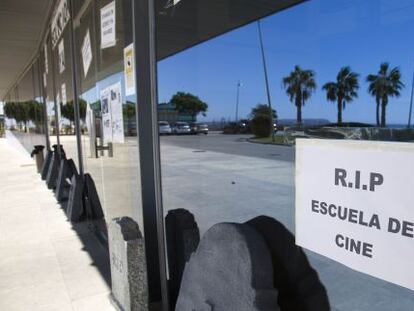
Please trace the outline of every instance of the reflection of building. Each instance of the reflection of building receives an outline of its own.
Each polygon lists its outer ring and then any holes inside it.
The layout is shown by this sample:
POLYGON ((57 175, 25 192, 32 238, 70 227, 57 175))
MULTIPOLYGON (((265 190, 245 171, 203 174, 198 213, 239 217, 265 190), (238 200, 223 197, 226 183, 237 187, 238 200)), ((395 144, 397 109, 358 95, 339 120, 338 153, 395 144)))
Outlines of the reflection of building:
POLYGON ((175 108, 173 104, 169 103, 162 103, 158 105, 158 120, 161 121, 166 121, 170 123, 173 122, 183 121, 184 122, 195 122, 196 120, 189 114, 183 113, 179 113, 175 108))

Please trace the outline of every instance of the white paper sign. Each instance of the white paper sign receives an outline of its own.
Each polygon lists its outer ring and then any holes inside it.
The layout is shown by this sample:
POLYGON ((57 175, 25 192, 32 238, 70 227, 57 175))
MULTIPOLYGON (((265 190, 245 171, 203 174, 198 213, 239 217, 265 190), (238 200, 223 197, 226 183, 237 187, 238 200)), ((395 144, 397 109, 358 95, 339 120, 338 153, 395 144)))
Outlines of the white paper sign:
POLYGON ((124 50, 124 72, 125 88, 125 92, 126 96, 133 95, 135 94, 135 74, 134 55, 134 51, 133 44, 128 45, 124 50))
POLYGON ((66 25, 70 19, 70 13, 69 8, 67 2, 67 0, 61 0, 54 14, 51 24, 51 33, 52 47, 54 48, 56 45, 60 37, 63 32, 66 25))
POLYGON ((66 105, 67 103, 66 87, 66 85, 64 82, 61 86, 62 103, 62 105, 66 105))
POLYGON ((44 71, 43 76, 43 85, 46 89, 47 85, 47 75, 44 71))
POLYGON ((413 195, 414 179, 414 143, 394 143, 359 141, 344 141, 307 139, 296 139, 296 244, 335 260, 353 269, 414 290, 414 270, 412 266, 414 259, 414 199, 413 195))
POLYGON ((46 97, 47 109, 47 114, 49 119, 54 119, 55 117, 55 103, 52 101, 50 101, 49 97, 46 97))
POLYGON ((102 49, 114 46, 116 45, 116 15, 115 0, 101 9, 101 47, 102 49))
POLYGON ((102 113, 103 133, 103 139, 105 144, 109 142, 119 143, 123 143, 124 141, 123 115, 122 110, 121 84, 122 83, 118 82, 106 88, 101 91, 101 109, 102 113))
POLYGON ((82 54, 83 68, 85 78, 87 74, 92 61, 92 53, 90 37, 90 33, 89 29, 88 29, 84 38, 82 46, 82 51, 81 49, 82 54))
POLYGON ((56 97, 56 101, 58 108, 60 106, 61 102, 60 96, 60 92, 57 92, 56 97))
POLYGON ((58 46, 59 68, 59 72, 61 75, 65 69, 65 55, 64 46, 64 42, 63 37, 58 46))
POLYGON ((62 126, 63 125, 63 121, 61 113, 61 101, 60 94, 61 93, 57 92, 56 98, 57 106, 56 104, 57 108, 57 114, 58 122, 59 126, 62 126))
POLYGON ((44 61, 45 69, 45 73, 48 74, 48 59, 47 44, 45 44, 44 47, 44 61))
POLYGON ((110 89, 109 87, 102 90, 100 95, 101 99, 101 106, 102 120, 103 136, 103 140, 104 144, 107 144, 108 142, 112 142, 112 123, 110 105, 110 89))
POLYGON ((168 0, 167 4, 165 6, 166 9, 170 8, 178 4, 181 0, 168 0))
POLYGON ((93 132, 92 126, 94 125, 93 118, 92 110, 89 103, 87 103, 86 110, 86 115, 85 120, 89 136, 90 139, 94 139, 92 137, 92 130, 93 132))

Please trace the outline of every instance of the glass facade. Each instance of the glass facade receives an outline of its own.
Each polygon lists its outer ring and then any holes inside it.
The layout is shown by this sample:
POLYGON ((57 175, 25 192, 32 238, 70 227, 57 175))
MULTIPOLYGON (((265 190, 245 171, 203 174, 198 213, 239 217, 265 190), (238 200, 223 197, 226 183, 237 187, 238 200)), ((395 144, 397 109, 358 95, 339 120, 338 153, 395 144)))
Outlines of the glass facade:
MULTIPOLYGON (((408 41, 414 21, 414 5, 409 1, 306 1, 283 1, 279 4, 249 2, 247 6, 230 0, 203 6, 186 0, 155 4, 156 30, 147 37, 137 32, 138 27, 134 22, 134 0, 69 0, 71 16, 57 37, 48 32, 33 62, 5 97, 6 128, 30 153, 35 145, 61 145, 68 159, 72 159, 82 176, 89 174, 94 183, 104 215, 104 221, 87 220, 110 241, 108 225, 114 218, 130 217, 137 222, 151 252, 159 246, 160 262, 148 261, 147 271, 156 271, 157 278, 163 278, 163 262, 169 264, 167 274, 161 282, 166 282, 175 263, 167 255, 164 262, 164 222, 148 225, 144 215, 160 213, 163 220, 171 210, 184 209, 193 214, 202 237, 214 224, 225 222, 244 223, 262 215, 275 219, 293 234, 295 230, 295 143, 297 138, 394 142, 393 149, 414 141, 414 130, 410 127, 412 96, 412 44, 408 41), (152 111, 159 111, 158 122, 152 122, 151 149, 143 143, 147 128, 137 121, 152 117, 143 106, 153 104, 152 111), (152 39, 157 48, 149 52, 157 62, 153 65, 147 59, 148 55, 133 55, 140 42, 134 42, 134 37, 152 39), (154 194, 154 206, 144 206, 147 183, 158 185, 163 192, 154 194), (151 65, 155 66, 156 75, 149 88, 134 81, 141 75, 150 75, 151 65), (145 71, 135 73, 131 64, 137 59, 148 63, 145 71), (103 32, 109 16, 113 34, 103 32), (154 168, 144 166, 146 156, 153 160, 154 168), (147 102, 139 101, 139 95, 150 98, 147 102), (148 236, 147 228, 158 237, 148 236), (156 157, 160 147, 160 164, 156 157)), ((332 310, 410 310, 414 293, 410 290, 351 269, 333 260, 310 251, 304 251, 326 290, 332 310)), ((151 302, 159 301, 159 285, 156 281, 149 293, 151 302)), ((170 293, 170 304, 174 309, 176 294, 170 293)))

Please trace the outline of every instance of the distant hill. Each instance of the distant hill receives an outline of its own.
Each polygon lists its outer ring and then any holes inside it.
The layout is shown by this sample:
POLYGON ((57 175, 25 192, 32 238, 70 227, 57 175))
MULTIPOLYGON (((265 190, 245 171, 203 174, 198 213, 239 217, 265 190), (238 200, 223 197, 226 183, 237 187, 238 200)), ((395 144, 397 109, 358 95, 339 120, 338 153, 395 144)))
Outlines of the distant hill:
MULTIPOLYGON (((329 120, 325 119, 303 119, 302 121, 303 125, 308 126, 313 126, 329 124, 331 123, 329 120)), ((296 119, 278 119, 277 123, 280 125, 284 126, 295 125, 296 123, 296 119)))

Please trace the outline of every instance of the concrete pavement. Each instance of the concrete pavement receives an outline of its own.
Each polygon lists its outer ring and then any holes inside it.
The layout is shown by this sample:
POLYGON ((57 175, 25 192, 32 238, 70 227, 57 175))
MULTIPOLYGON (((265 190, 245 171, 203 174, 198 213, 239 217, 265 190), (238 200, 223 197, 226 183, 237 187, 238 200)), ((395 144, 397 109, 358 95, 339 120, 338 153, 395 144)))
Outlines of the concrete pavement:
POLYGON ((294 148, 287 146, 260 144, 253 144, 247 141, 253 135, 249 134, 225 135, 219 133, 210 133, 207 135, 183 135, 161 136, 161 144, 178 146, 178 147, 211 151, 229 154, 252 157, 267 159, 274 159, 282 161, 293 162, 294 160, 294 148))
MULTIPOLYGON (((193 213, 199 226, 201 235, 217 222, 244 222, 259 215, 271 216, 283 223, 294 234, 295 218, 295 163, 281 159, 261 157, 254 153, 258 145, 247 143, 253 151, 244 153, 241 151, 236 155, 230 152, 218 152, 205 149, 194 149, 194 142, 188 142, 185 148, 182 143, 168 143, 164 140, 161 147, 164 210, 166 214, 169 209, 184 208, 193 213)), ((414 292, 398 286, 350 269, 332 260, 309 251, 305 251, 312 265, 317 270, 322 281, 327 289, 333 311, 408 311, 414 310, 414 292)), ((268 153, 276 153, 283 147, 266 145, 268 153)), ((199 144, 206 146, 204 142, 206 137, 198 137, 199 144)), ((213 146, 214 150, 225 147, 213 146)), ((188 137, 179 137, 183 141, 188 137)), ((234 146, 233 150, 239 147, 234 146)))
MULTIPOLYGON (((0 259, 0 310, 112 310, 108 298, 109 293, 107 256, 93 236, 82 226, 73 228, 66 220, 62 210, 35 171, 34 162, 6 144, 5 140, 0 140, 0 259)), ((202 234, 215 223, 226 221, 243 222, 259 215, 270 215, 282 222, 289 230, 294 231, 294 162, 276 157, 257 156, 257 154, 279 154, 277 146, 267 146, 257 152, 258 145, 233 140, 231 148, 218 146, 212 141, 208 144, 199 137, 198 141, 184 142, 188 137, 178 137, 180 145, 163 141, 161 145, 164 208, 166 214, 169 209, 185 208, 194 213, 202 234), (240 152, 237 143, 243 144, 243 148, 249 147, 252 151, 240 152)), ((307 252, 309 259, 318 272, 322 281, 325 285, 334 311, 404 311, 413 310, 414 292, 355 271, 315 253, 307 252)), ((125 161, 129 169, 138 162, 125 161)), ((130 177, 125 177, 126 182, 131 182, 130 177)), ((114 165, 107 161, 106 166, 114 165)))
POLYGON ((73 227, 66 219, 64 212, 57 203, 52 192, 46 186, 37 173, 34 163, 30 158, 8 144, 5 139, 0 139, 0 281, 0 310, 11 311, 47 311, 51 310, 66 311, 84 311, 88 310, 105 311, 114 310, 110 303, 108 296, 110 292, 109 260, 106 252, 84 224, 73 227))

